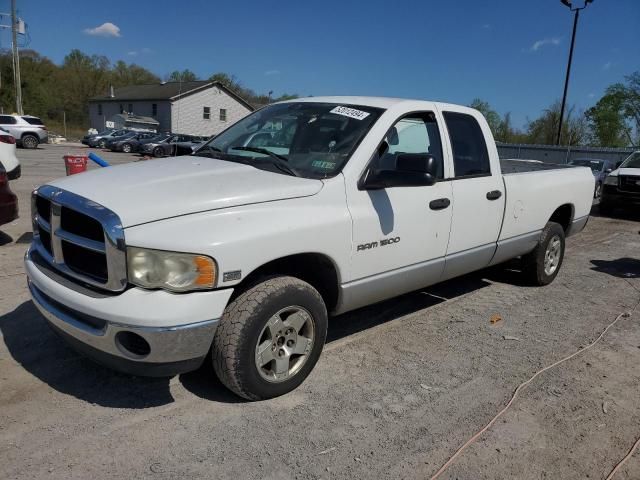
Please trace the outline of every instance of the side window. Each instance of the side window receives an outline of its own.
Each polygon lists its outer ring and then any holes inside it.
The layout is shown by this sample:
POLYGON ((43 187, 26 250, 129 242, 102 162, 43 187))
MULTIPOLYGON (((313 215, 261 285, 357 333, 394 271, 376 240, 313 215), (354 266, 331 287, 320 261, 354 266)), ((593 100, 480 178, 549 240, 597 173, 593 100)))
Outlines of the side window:
POLYGON ((484 136, 479 124, 473 116, 465 114, 452 112, 444 112, 443 115, 448 129, 452 147, 455 176, 459 177, 491 174, 489 157, 484 136))
POLYGON ((0 124, 16 124, 16 119, 13 117, 9 115, 0 115, 0 124))
POLYGON ((442 150, 440 137, 434 113, 420 113, 405 117, 396 122, 387 133, 384 141, 378 151, 377 168, 385 170, 395 170, 398 155, 403 153, 424 154, 430 154, 435 158, 438 169, 436 178, 442 179, 444 171, 442 150))

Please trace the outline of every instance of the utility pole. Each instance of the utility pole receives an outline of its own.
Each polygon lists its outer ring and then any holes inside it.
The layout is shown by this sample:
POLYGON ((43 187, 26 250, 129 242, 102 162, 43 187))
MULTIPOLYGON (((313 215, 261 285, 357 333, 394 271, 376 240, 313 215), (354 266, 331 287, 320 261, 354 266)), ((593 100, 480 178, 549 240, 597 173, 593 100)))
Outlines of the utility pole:
POLYGON ((21 82, 17 36, 18 19, 16 13, 16 0, 11 0, 11 11, 12 33, 12 47, 13 55, 14 77, 14 81, 16 92, 16 113, 20 115, 24 115, 22 104, 22 95, 21 82))
POLYGON ((572 11, 574 12, 574 18, 572 36, 568 61, 567 66, 563 96, 561 106, 559 124, 558 128, 556 145, 560 145, 562 132, 563 122, 569 83, 576 33, 579 16, 579 12, 587 7, 587 5, 593 2, 593 0, 585 0, 583 6, 580 8, 574 8, 572 4, 572 0, 560 0, 562 4, 568 7, 572 11))

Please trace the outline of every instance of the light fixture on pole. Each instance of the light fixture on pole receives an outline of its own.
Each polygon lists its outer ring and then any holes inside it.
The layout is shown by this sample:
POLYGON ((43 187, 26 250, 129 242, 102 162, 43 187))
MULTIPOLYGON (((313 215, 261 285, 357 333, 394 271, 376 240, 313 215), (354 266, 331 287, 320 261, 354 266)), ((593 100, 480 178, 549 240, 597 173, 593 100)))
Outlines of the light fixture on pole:
POLYGON ((563 121, 569 82, 575 39, 579 16, 579 12, 587 7, 587 5, 593 2, 593 0, 585 0, 582 7, 573 7, 572 0, 560 0, 562 4, 568 7, 571 11, 575 12, 574 19, 571 43, 567 68, 560 114, 556 145, 560 145, 563 121))

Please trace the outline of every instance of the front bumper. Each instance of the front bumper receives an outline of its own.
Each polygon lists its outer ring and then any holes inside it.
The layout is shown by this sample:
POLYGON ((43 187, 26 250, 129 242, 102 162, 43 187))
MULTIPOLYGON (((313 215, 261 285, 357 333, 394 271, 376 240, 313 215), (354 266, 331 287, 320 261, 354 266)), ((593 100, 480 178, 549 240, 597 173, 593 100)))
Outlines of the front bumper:
POLYGON ((174 294, 163 291, 148 291, 136 288, 132 288, 118 295, 91 295, 77 291, 53 277, 51 273, 44 271, 32 260, 30 250, 24 258, 29 288, 34 304, 55 331, 61 335, 76 350, 101 364, 126 373, 149 376, 170 376, 198 368, 207 355, 220 318, 232 293, 231 289, 183 294, 174 294))
POLYGON ((624 191, 615 186, 603 185, 602 193, 600 203, 613 207, 619 207, 636 206, 640 205, 640 193, 624 191))

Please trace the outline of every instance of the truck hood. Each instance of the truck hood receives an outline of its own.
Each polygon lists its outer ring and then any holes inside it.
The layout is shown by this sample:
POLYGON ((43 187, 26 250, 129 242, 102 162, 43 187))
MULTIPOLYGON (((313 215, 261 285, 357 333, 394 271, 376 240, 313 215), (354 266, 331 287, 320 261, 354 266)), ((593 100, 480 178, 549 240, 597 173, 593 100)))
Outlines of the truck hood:
POLYGON ((102 168, 56 180, 50 184, 89 199, 110 209, 118 214, 124 228, 143 223, 194 213, 231 207, 314 195, 322 189, 322 181, 291 176, 258 169, 247 165, 209 158, 183 156, 130 163, 114 167, 102 168))
POLYGON ((620 168, 609 174, 612 176, 616 176, 620 175, 625 176, 640 176, 640 168, 620 168))

